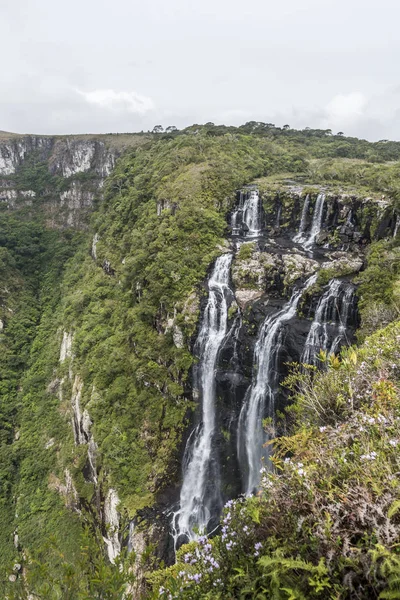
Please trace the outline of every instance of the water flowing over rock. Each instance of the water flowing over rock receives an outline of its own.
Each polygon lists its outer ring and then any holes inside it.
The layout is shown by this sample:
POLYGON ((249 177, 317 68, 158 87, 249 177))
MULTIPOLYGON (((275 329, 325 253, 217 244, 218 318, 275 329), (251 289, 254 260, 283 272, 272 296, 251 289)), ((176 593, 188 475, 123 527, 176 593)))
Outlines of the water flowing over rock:
POLYGON ((307 338, 302 356, 302 363, 318 365, 318 353, 322 351, 328 354, 337 352, 345 338, 350 312, 354 309, 353 305, 354 301, 355 286, 347 282, 344 282, 334 278, 329 284, 327 289, 320 299, 316 311, 314 320, 312 324, 307 338))
POLYGON ((183 471, 183 480, 178 508, 173 517, 175 543, 196 539, 199 533, 207 531, 213 518, 219 516, 222 503, 220 490, 219 467, 213 449, 213 439, 215 427, 215 372, 218 353, 227 331, 228 305, 232 293, 229 287, 232 254, 224 254, 217 259, 208 283, 209 292, 208 301, 204 311, 201 327, 195 346, 195 355, 200 358, 195 374, 195 383, 201 401, 202 419, 190 436, 185 452, 183 471))
POLYGON ((261 203, 258 190, 256 188, 251 190, 243 190, 239 192, 239 201, 238 206, 233 212, 231 216, 231 226, 233 235, 245 235, 248 237, 256 237, 260 234, 262 227, 262 222, 261 211, 262 213, 261 203))
POLYGON ((259 194, 258 190, 252 190, 249 195, 244 204, 243 209, 243 223, 247 226, 248 232, 248 237, 254 237, 260 234, 261 228, 260 207, 260 203, 259 194))
POLYGON ((303 235, 305 231, 308 224, 309 209, 310 201, 310 194, 307 194, 304 201, 301 217, 300 225, 298 234, 295 236, 294 241, 301 241, 303 235))
POLYGON ((276 378, 277 368, 276 362, 279 355, 279 334, 283 323, 293 318, 296 313, 297 306, 304 290, 316 282, 316 274, 306 281, 304 288, 296 289, 288 303, 281 310, 267 318, 260 329, 254 353, 254 374, 252 383, 247 394, 240 414, 238 430, 238 455, 245 481, 244 490, 246 494, 253 494, 259 484, 262 459, 268 459, 268 451, 264 447, 267 437, 262 424, 263 419, 267 416, 274 420, 275 412, 275 398, 277 383, 276 378))
POLYGON ((325 199, 325 193, 320 193, 317 197, 314 209, 310 231, 307 235, 306 230, 307 220, 310 198, 308 194, 305 200, 298 234, 292 239, 296 242, 301 244, 305 249, 310 250, 314 244, 322 228, 323 214, 325 199))

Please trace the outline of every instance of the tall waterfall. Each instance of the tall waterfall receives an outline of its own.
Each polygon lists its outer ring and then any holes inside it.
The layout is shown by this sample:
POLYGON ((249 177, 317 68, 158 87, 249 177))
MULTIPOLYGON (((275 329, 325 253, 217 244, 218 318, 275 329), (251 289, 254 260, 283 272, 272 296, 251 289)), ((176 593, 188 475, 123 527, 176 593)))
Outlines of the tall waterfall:
POLYGON ((258 190, 252 190, 249 195, 246 199, 243 208, 243 221, 248 228, 248 236, 254 237, 260 234, 261 228, 260 207, 260 203, 259 194, 258 190))
POLYGON ((337 352, 341 344, 345 341, 346 333, 346 326, 349 319, 349 315, 353 302, 355 288, 352 284, 335 279, 331 279, 328 288, 320 299, 315 313, 315 317, 310 329, 300 362, 317 365, 317 356, 320 350, 329 354, 337 352))
POLYGON ((310 232, 305 234, 310 197, 307 194, 303 207, 303 208, 299 231, 293 239, 294 241, 303 245, 305 249, 309 250, 313 245, 317 237, 321 230, 322 226, 323 212, 325 200, 325 194, 320 193, 317 198, 314 209, 313 217, 310 232))
POLYGON ((232 254, 224 254, 217 259, 208 283, 209 291, 208 301, 204 311, 201 327, 195 346, 195 354, 200 359, 194 373, 195 386, 198 390, 202 408, 202 416, 201 421, 190 437, 185 451, 183 481, 180 496, 180 506, 173 516, 173 524, 175 547, 180 537, 186 541, 195 539, 202 532, 206 532, 212 518, 219 516, 222 505, 218 463, 212 452, 216 418, 215 414, 216 366, 219 351, 227 332, 228 310, 228 303, 231 292, 229 287, 230 269, 232 254))
POLYGON ((304 290, 315 282, 317 276, 315 275, 308 279, 304 287, 295 291, 287 304, 278 312, 266 318, 260 329, 255 347, 253 363, 254 367, 253 379, 246 396, 239 418, 237 451, 242 470, 246 477, 245 491, 248 496, 258 489, 262 459, 268 457, 268 452, 263 446, 267 440, 267 436, 264 431, 262 421, 267 416, 273 419, 275 414, 275 400, 277 389, 277 362, 281 345, 280 334, 282 325, 295 316, 299 300, 304 290))

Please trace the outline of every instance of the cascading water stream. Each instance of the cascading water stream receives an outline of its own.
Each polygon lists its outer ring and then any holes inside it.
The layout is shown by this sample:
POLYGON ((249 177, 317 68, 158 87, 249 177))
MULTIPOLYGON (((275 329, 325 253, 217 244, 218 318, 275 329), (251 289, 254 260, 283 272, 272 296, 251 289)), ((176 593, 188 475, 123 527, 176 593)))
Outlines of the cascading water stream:
POLYGON ((339 314, 339 325, 337 333, 332 342, 329 350, 329 354, 336 354, 340 348, 343 342, 346 341, 346 334, 347 326, 349 319, 350 311, 353 305, 355 289, 353 285, 347 284, 343 294, 341 306, 338 312, 339 314))
POLYGON ((317 198, 314 209, 313 217, 310 231, 307 235, 305 231, 310 200, 308 194, 306 197, 303 208, 299 231, 293 239, 296 242, 302 244, 305 249, 308 250, 313 246, 321 230, 322 226, 323 212, 325 200, 325 194, 320 193, 317 198))
POLYGON ((259 193, 258 190, 252 190, 249 195, 246 199, 243 208, 243 221, 248 229, 247 237, 254 237, 259 235, 261 230, 260 205, 259 193))
POLYGON ((231 221, 232 235, 236 236, 242 234, 248 237, 257 237, 262 232, 261 215, 261 205, 258 190, 253 190, 249 191, 240 191, 238 207, 232 212, 231 221))
POLYGON ((296 242, 301 243, 305 241, 304 233, 307 226, 308 215, 309 209, 310 200, 310 196, 311 195, 307 194, 304 201, 301 218, 299 229, 298 233, 294 236, 293 240, 296 242))
POLYGON ((269 456, 264 446, 268 438, 264 431, 262 421, 267 416, 274 418, 275 410, 275 399, 277 388, 276 374, 277 370, 276 364, 281 346, 279 333, 283 324, 295 316, 298 304, 303 292, 316 281, 316 274, 308 279, 304 287, 295 291, 287 304, 278 312, 266 318, 260 329, 255 347, 253 364, 254 368, 253 381, 247 393, 239 418, 237 451, 242 471, 246 475, 245 492, 248 496, 253 493, 259 485, 262 460, 269 456))
POLYGON ((209 293, 207 304, 204 311, 201 327, 195 346, 195 354, 199 359, 194 375, 195 385, 198 390, 202 408, 201 422, 191 434, 185 451, 183 481, 180 496, 180 506, 173 516, 172 528, 176 547, 179 539, 186 542, 197 538, 202 532, 206 532, 213 517, 218 518, 222 507, 218 462, 213 449, 213 440, 216 418, 215 412, 216 368, 218 354, 227 332, 228 311, 229 297, 232 293, 229 287, 232 254, 224 254, 217 259, 208 283, 209 293))
POLYGON ((332 279, 329 284, 328 288, 320 299, 315 313, 315 317, 310 329, 304 348, 301 360, 302 363, 316 365, 318 361, 317 356, 321 350, 329 354, 336 353, 346 336, 346 327, 348 322, 350 309, 352 305, 355 289, 353 285, 336 279, 332 279))

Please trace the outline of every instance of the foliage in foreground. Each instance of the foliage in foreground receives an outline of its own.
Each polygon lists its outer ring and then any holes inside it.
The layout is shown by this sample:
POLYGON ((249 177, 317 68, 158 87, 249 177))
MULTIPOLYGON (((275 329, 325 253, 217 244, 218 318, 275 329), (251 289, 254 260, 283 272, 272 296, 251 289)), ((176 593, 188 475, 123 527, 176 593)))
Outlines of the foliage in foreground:
POLYGON ((96 541, 89 529, 84 529, 79 539, 78 550, 72 560, 63 554, 58 537, 53 535, 36 553, 35 559, 26 553, 21 563, 14 563, 9 570, 9 577, 5 592, 7 600, 122 600, 130 590, 135 579, 132 573, 132 566, 134 562, 134 553, 127 555, 123 551, 114 564, 110 564, 104 557, 103 541, 101 537, 96 541))
POLYGON ((345 350, 340 359, 333 356, 327 372, 297 372, 287 381, 295 393, 290 434, 275 441, 274 471, 263 470, 261 493, 256 497, 227 502, 220 532, 212 541, 204 538, 178 551, 178 564, 150 576, 155 598, 218 599, 254 598, 287 600, 317 598, 400 598, 399 578, 400 570, 400 459, 399 455, 400 439, 400 323, 396 322, 367 339, 361 348, 345 350))

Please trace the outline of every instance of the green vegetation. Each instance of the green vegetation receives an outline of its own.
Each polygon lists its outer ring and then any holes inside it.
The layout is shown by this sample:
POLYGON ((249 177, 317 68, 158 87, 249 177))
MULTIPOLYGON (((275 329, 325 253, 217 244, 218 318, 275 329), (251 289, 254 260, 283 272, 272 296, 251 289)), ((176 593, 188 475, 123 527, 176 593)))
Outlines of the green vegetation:
POLYGON ((274 472, 263 474, 261 493, 256 497, 228 502, 223 519, 222 532, 210 541, 204 539, 180 549, 177 565, 149 576, 154 588, 154 597, 199 599, 204 598, 297 598, 355 598, 354 593, 366 598, 398 598, 399 539, 400 527, 399 515, 398 448, 400 441, 400 406, 398 394, 400 363, 398 344, 400 325, 396 323, 367 339, 360 349, 349 349, 331 360, 327 372, 304 372, 297 369, 286 381, 293 392, 293 404, 290 409, 289 434, 274 441, 274 472))
MULTIPOLYGON (((397 202, 400 144, 392 142, 372 143, 314 130, 298 131, 252 122, 238 128, 195 125, 185 130, 137 136, 131 146, 128 135, 115 140, 128 150, 106 183, 103 200, 93 212, 89 233, 48 229, 42 201, 65 189, 66 181, 51 174, 40 156, 31 154, 13 179, 18 190, 35 190, 38 199, 30 210, 0 211, 0 395, 0 555, 1 585, 8 598, 24 598, 31 589, 42 599, 122 598, 129 564, 111 566, 106 558, 99 524, 104 495, 111 484, 118 491, 122 516, 127 519, 156 502, 166 487, 179 480, 182 435, 191 416, 190 369, 193 359, 189 349, 198 323, 201 285, 227 234, 226 215, 233 205, 236 189, 246 183, 291 177, 310 184, 327 183, 377 190, 397 202), (74 444, 71 397, 76 376, 82 382, 81 411, 88 410, 97 447, 97 484, 87 477, 87 444, 74 444), (59 363, 62 332, 73 334, 72 355, 59 363), (95 261, 90 252, 94 233, 98 233, 95 261), (28 583, 13 567, 14 562, 23 565, 28 583), (8 581, 9 574, 17 573, 17 582, 8 581)), ((344 575, 356 585, 374 586, 380 593, 385 578, 393 582, 398 558, 381 529, 397 526, 395 466, 396 413, 397 357, 395 343, 398 325, 392 325, 383 333, 367 339, 362 349, 347 353, 324 374, 316 374, 312 380, 302 373, 292 412, 291 434, 276 442, 276 473, 266 476, 261 497, 231 504, 228 530, 235 526, 238 538, 218 536, 210 542, 220 575, 206 571, 206 559, 200 557, 202 572, 184 562, 152 576, 156 590, 162 585, 177 594, 184 578, 182 598, 251 598, 255 588, 261 598, 341 597, 344 575), (355 506, 351 489, 359 489, 376 511, 360 526, 359 516, 367 505, 355 506), (361 383, 348 389, 362 363, 366 363, 370 395, 361 383), (178 577, 179 570, 203 574, 197 587, 188 576, 178 577), (374 419, 360 436, 354 432, 364 418, 374 419), (361 457, 376 451, 378 458, 366 462, 361 457), (384 432, 379 420, 381 414, 388 422, 384 432), (372 347, 383 349, 374 361, 372 347), (349 526, 355 518, 356 532, 349 526)), ((371 245, 367 268, 359 275, 363 338, 398 317, 399 250, 393 242, 383 241, 371 245)), ((254 249, 253 244, 243 244, 238 259, 249 260, 254 249)), ((180 552, 205 553, 206 542, 180 552)), ((91 185, 91 174, 76 178, 83 184, 91 185)), ((287 196, 284 207, 288 215, 292 200, 287 196)))
POLYGON ((396 240, 382 240, 371 244, 368 253, 368 266, 358 277, 360 302, 359 306, 361 317, 361 328, 358 334, 360 338, 399 318, 400 310, 400 247, 396 244, 396 240))

